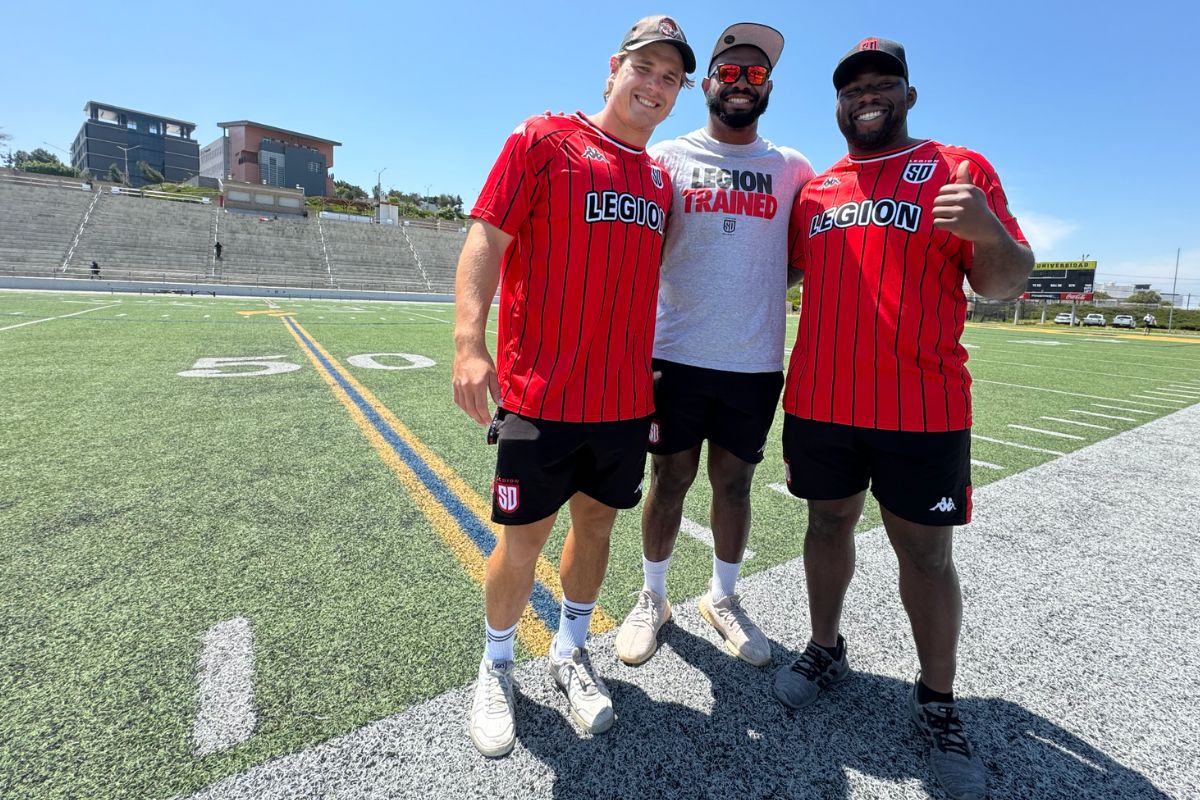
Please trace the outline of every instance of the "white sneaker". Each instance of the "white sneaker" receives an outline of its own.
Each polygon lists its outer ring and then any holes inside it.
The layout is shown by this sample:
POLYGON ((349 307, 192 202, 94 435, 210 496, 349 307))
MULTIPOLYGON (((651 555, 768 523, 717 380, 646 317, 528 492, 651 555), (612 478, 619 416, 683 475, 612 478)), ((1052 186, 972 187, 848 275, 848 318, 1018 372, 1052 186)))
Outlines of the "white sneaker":
POLYGON ((573 650, 570 659, 558 659, 552 642, 549 657, 549 670, 555 682, 566 694, 571 717, 587 732, 597 734, 607 730, 613 725, 614 715, 610 693, 603 681, 596 675, 590 661, 579 647, 573 650))
POLYGON ((511 661, 497 661, 490 664, 486 660, 481 663, 473 700, 469 715, 468 729, 470 737, 479 752, 486 756, 495 757, 507 755, 513 748, 515 741, 515 711, 513 679, 511 673, 513 665, 511 661))
POLYGON ((763 666, 769 664, 771 660, 770 646, 765 636, 742 608, 740 602, 740 596, 736 594, 728 596, 717 602, 712 602, 711 593, 705 593, 699 602, 699 610, 702 617, 722 635, 724 649, 731 654, 755 666, 763 666))
POLYGON ((615 649, 618 657, 624 664, 637 665, 647 661, 658 649, 657 635, 662 626, 671 619, 672 611, 669 601, 651 590, 645 588, 640 591, 634 607, 625 618, 618 631, 615 642, 615 649))

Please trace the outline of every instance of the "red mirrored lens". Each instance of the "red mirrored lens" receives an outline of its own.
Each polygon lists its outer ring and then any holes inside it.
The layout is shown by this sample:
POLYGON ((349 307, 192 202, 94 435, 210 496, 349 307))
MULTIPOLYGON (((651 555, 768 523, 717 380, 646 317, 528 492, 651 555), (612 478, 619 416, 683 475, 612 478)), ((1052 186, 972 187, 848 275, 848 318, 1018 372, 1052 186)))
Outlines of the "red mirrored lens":
POLYGON ((716 73, 720 82, 724 84, 731 84, 736 83, 744 71, 748 83, 755 86, 760 86, 765 83, 769 75, 769 71, 766 67, 758 66, 745 67, 733 64, 719 64, 716 73))
POLYGON ((723 64, 718 66, 718 77, 721 83, 730 84, 735 83, 738 79, 741 73, 741 69, 740 65, 723 64))

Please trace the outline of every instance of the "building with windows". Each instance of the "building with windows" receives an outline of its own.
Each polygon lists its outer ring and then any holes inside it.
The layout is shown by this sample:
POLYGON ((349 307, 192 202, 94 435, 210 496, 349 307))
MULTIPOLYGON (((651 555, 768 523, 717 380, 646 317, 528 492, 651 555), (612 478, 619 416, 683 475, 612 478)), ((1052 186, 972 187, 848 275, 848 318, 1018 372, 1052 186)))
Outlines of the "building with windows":
POLYGON ((333 189, 330 173, 333 163, 333 148, 342 143, 246 120, 217 123, 223 130, 222 137, 207 145, 200 151, 200 171, 204 176, 255 184, 291 188, 300 187, 307 196, 331 196, 333 189))
POLYGON ((169 182, 184 182, 199 173, 199 145, 192 137, 197 124, 98 102, 93 100, 85 104, 84 111, 87 117, 72 145, 72 165, 80 169, 87 169, 94 178, 106 179, 113 165, 127 176, 129 184, 134 187, 145 186, 148 181, 137 165, 140 161, 158 172, 169 182))

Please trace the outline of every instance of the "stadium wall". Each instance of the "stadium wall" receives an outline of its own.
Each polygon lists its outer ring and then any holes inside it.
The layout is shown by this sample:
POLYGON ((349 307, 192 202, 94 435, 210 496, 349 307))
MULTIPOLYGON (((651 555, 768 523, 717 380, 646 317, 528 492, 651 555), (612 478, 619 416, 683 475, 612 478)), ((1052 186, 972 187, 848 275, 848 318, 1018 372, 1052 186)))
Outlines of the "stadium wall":
POLYGON ((328 288, 296 288, 219 284, 100 280, 75 278, 47 278, 8 276, 0 276, 0 289, 15 289, 45 291, 107 291, 119 293, 231 296, 262 298, 368 300, 423 302, 453 302, 453 294, 344 290, 328 288))

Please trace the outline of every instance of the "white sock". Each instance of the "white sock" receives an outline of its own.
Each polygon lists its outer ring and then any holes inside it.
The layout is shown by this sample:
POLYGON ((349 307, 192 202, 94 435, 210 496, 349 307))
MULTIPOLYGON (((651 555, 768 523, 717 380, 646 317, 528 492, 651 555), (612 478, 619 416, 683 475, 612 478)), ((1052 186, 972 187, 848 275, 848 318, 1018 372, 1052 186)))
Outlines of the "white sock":
POLYGON ((485 619, 486 640, 484 660, 493 663, 500 661, 512 661, 514 657, 514 644, 517 625, 515 624, 507 629, 499 630, 492 628, 485 619))
POLYGON ((649 561, 643 555, 643 564, 644 580, 643 589, 649 589, 661 597, 666 597, 666 576, 670 562, 670 556, 661 561, 649 561))
POLYGON ((736 584, 741 562, 726 562, 721 560, 714 555, 713 560, 713 566, 712 579, 710 583, 710 596, 713 601, 717 602, 735 593, 736 584))
POLYGON ((595 601, 588 603, 581 603, 572 601, 564 596, 560 609, 559 629, 553 644, 557 658, 562 659, 569 659, 574 648, 584 648, 593 610, 596 605, 595 601))

